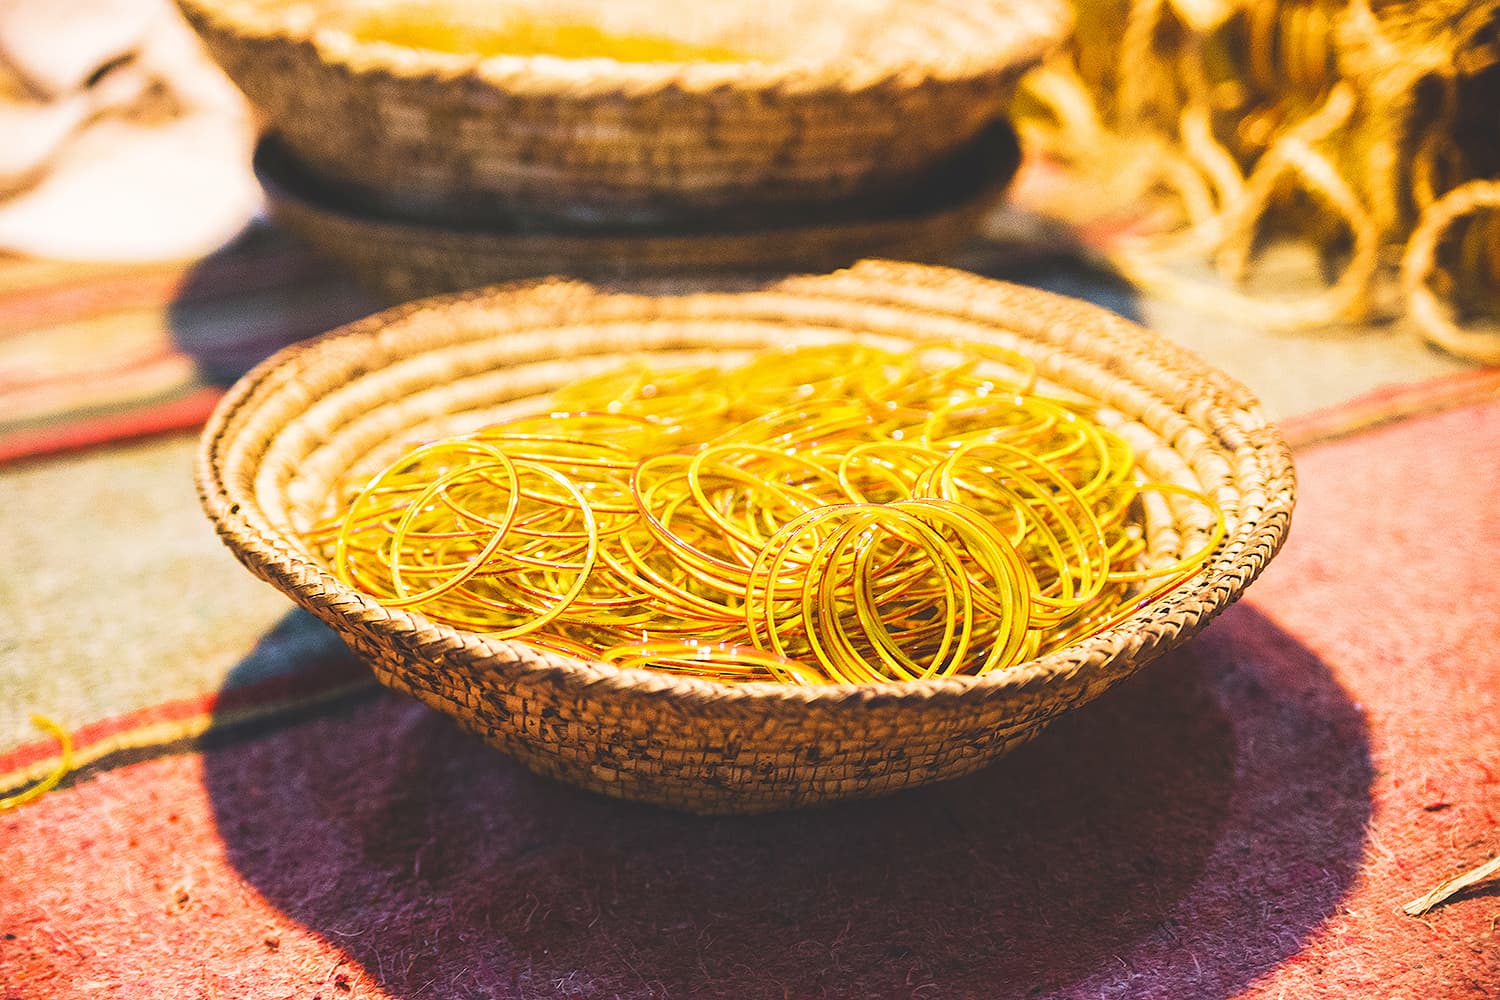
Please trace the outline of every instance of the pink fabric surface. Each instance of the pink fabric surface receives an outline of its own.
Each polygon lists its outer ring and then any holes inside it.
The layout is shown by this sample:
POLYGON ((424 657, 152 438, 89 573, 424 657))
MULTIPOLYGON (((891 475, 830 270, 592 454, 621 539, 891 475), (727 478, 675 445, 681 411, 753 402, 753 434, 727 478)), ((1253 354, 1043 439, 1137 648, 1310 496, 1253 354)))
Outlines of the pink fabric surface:
POLYGON ((1399 904, 1500 851, 1500 575, 1493 564, 1500 547, 1500 402, 1408 420, 1300 452, 1300 498, 1290 542, 1246 597, 1195 640, 989 769, 960 781, 873 801, 752 819, 700 819, 597 797, 538 778, 458 732, 443 717, 389 694, 97 772, 0 821, 0 997, 837 997, 1458 998, 1500 993, 1500 889, 1476 885, 1421 920, 1401 915, 1399 904))

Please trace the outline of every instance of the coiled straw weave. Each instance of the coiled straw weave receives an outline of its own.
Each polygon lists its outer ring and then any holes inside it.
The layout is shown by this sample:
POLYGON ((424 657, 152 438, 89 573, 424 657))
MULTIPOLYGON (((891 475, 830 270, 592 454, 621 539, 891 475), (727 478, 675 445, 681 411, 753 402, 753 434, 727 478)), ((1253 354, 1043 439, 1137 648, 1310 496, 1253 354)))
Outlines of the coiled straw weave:
MULTIPOLYGON (((251 372, 230 391, 203 433, 197 476, 204 508, 240 561, 336 629, 387 685, 415 696, 537 771, 601 792, 706 813, 755 812, 880 793, 968 773, 1038 733, 1056 714, 1082 704, 1196 632, 1240 594, 1281 546, 1290 522, 1295 482, 1287 446, 1245 388, 1190 355, 1104 310, 1059 296, 911 263, 864 262, 844 272, 769 282, 730 281, 690 290, 662 283, 604 287, 558 280, 512 285, 402 306, 283 352, 251 372), (416 441, 471 429, 513 412, 534 410, 552 386, 645 354, 654 360, 732 358, 766 345, 812 344, 852 338, 892 345, 973 341, 1003 346, 1034 358, 1047 386, 1099 401, 1135 447, 1149 476, 1206 491, 1226 512, 1229 534, 1198 577, 1116 628, 1017 667, 985 676, 811 688, 759 683, 736 686, 594 664, 438 625, 415 613, 388 609, 341 584, 298 538, 345 499, 342 487, 416 441)), ((1155 557, 1170 559, 1196 544, 1189 514, 1166 504, 1148 516, 1148 540, 1155 557)))
MULTIPOLYGON (((322 175, 421 200, 435 193, 483 193, 501 204, 598 219, 682 218, 727 205, 805 203, 894 189, 971 138, 1002 111, 1017 77, 1062 39, 1068 24, 1059 0, 843 0, 780 0, 736 5, 650 0, 623 5, 595 2, 563 4, 603 23, 625 16, 657 34, 720 20, 707 41, 745 51, 754 59, 725 62, 643 62, 507 55, 481 57, 362 39, 341 26, 338 13, 373 6, 352 0, 320 5, 272 0, 181 0, 181 7, 217 59, 297 157, 322 175)), ((480 5, 493 18, 518 5, 480 5)), ((428 6, 431 17, 459 3, 428 6)))
POLYGON ((393 302, 520 278, 559 275, 592 278, 638 277, 679 273, 829 271, 871 256, 930 262, 947 260, 980 227, 987 212, 1001 199, 1021 156, 1012 129, 997 121, 964 147, 924 173, 910 189, 888 194, 875 204, 827 202, 815 208, 775 213, 761 211, 744 220, 725 219, 710 229, 635 225, 603 229, 532 225, 522 216, 484 226, 454 226, 396 214, 373 201, 363 203, 349 186, 321 184, 300 168, 273 139, 262 140, 255 163, 273 218, 328 257, 343 264, 361 283, 393 302))

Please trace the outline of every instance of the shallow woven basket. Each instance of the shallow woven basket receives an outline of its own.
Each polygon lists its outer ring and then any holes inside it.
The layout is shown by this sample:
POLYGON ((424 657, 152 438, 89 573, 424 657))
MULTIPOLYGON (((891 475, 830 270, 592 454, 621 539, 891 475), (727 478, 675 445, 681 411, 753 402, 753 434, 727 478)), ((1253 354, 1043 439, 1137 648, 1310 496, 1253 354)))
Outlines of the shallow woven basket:
POLYGON ((620 278, 698 272, 829 271, 871 256, 933 262, 949 259, 981 225, 987 211, 1000 200, 1019 163, 1019 149, 1009 125, 998 121, 957 152, 924 173, 910 189, 886 197, 874 208, 860 199, 846 211, 841 203, 760 220, 724 220, 725 228, 678 231, 649 226, 545 229, 526 219, 485 228, 444 226, 407 219, 360 202, 359 195, 311 176, 272 140, 263 140, 254 163, 275 219, 325 256, 343 265, 364 285, 395 302, 514 279, 547 275, 620 278))
MULTIPOLYGON (((608 794, 703 812, 754 812, 879 793, 968 773, 1037 733, 1058 713, 1087 701, 1194 633, 1238 596, 1277 551, 1289 526, 1295 484, 1288 449, 1245 388, 1156 336, 1097 307, 1043 292, 915 264, 868 262, 828 275, 678 292, 665 285, 607 288, 556 280, 509 286, 399 307, 280 353, 232 388, 203 432, 197 476, 204 508, 240 561, 338 630, 385 684, 419 698, 537 771, 608 794), (762 346, 819 343, 847 337, 893 344, 973 340, 1003 345, 1033 357, 1047 382, 1105 403, 1155 478, 1193 485, 1215 496, 1227 514, 1229 534, 1201 575, 1114 629, 1015 668, 989 675, 896 684, 801 687, 763 683, 735 686, 583 662, 527 646, 432 624, 419 613, 385 609, 337 580, 299 538, 299 532, 340 502, 347 479, 365 475, 415 441, 475 428, 510 412, 535 410, 552 386, 632 357, 731 357, 762 346)), ((1161 559, 1197 545, 1202 531, 1169 511, 1149 527, 1150 548, 1161 559)))
POLYGON ((642 63, 535 56, 473 57, 360 40, 339 26, 337 12, 379 6, 371 0, 284 3, 279 0, 179 0, 183 10, 222 66, 296 155, 323 175, 421 199, 435 194, 482 191, 504 204, 569 213, 662 221, 726 205, 804 203, 897 187, 968 140, 1002 111, 1015 79, 1064 37, 1070 20, 1058 0, 764 0, 755 4, 718 4, 684 0, 572 0, 552 6, 621 30, 683 34, 771 57, 761 62, 642 63))

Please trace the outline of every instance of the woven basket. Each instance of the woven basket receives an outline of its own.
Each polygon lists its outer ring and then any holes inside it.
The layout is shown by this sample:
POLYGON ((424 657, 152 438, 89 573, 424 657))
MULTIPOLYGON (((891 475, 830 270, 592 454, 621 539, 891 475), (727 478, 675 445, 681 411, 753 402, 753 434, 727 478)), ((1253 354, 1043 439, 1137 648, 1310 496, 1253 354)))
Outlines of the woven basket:
MULTIPOLYGON (((1051 294, 921 265, 867 261, 837 274, 675 291, 664 283, 606 288, 558 280, 508 286, 399 307, 283 352, 257 368, 231 390, 205 429, 198 464, 198 486, 207 513, 242 563, 338 630, 385 684, 418 698, 537 771, 598 791, 705 813, 755 812, 891 791, 972 771, 1040 731, 1052 716, 1087 701, 1189 636, 1240 595, 1282 544, 1293 508, 1294 477, 1288 449, 1245 388, 1181 350, 1102 309, 1051 294), (477 427, 515 409, 534 410, 552 386, 640 355, 732 356, 760 346, 825 342, 848 337, 909 344, 966 339, 1003 345, 1034 357, 1047 383, 1100 400, 1116 414, 1151 476, 1198 487, 1216 497, 1228 515, 1228 536, 1201 575, 1114 629, 1025 664, 984 677, 812 688, 761 683, 736 686, 594 664, 431 623, 419 613, 387 609, 337 581, 299 539, 299 531, 331 511, 348 479, 365 475, 413 442, 477 427)), ((1199 542, 1198 530, 1169 514, 1149 527, 1150 543, 1166 558, 1199 542)))
POLYGON ((394 302, 519 278, 552 275, 619 278, 694 272, 830 271, 869 256, 933 262, 949 259, 980 226, 987 211, 1000 200, 1019 163, 1019 149, 1008 125, 996 122, 958 152, 924 174, 910 190, 882 199, 877 212, 860 198, 847 212, 842 202, 824 206, 817 213, 771 214, 769 219, 727 221, 725 229, 674 231, 649 226, 613 227, 592 232, 580 226, 547 230, 534 220, 496 221, 488 228, 440 226, 372 210, 347 188, 322 182, 308 174, 271 140, 263 140, 254 162, 274 218, 328 258, 343 264, 363 285, 394 302), (872 212, 860 218, 852 210, 872 212))
POLYGON ((767 0, 759 4, 702 4, 676 0, 639 0, 633 4, 581 3, 603 22, 625 15, 652 31, 685 30, 706 20, 717 41, 770 57, 758 63, 640 63, 534 56, 473 57, 357 40, 330 15, 371 4, 345 0, 319 5, 271 0, 181 0, 182 8, 215 57, 299 158, 323 175, 422 200, 434 193, 483 192, 501 204, 616 218, 676 218, 727 205, 804 203, 897 187, 974 136, 1001 112, 1016 78, 1065 35, 1069 20, 1057 0, 815 0, 767 0))

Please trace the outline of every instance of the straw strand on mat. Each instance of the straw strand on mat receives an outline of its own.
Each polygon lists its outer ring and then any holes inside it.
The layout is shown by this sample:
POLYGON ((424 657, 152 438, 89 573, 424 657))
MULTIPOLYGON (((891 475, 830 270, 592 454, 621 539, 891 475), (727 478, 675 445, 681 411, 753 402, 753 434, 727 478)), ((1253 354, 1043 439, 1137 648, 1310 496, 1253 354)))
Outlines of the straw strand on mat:
POLYGON ((1403 905, 1402 910, 1410 916, 1421 916, 1465 889, 1478 884, 1500 873, 1500 855, 1473 869, 1445 881, 1424 895, 1403 905))

